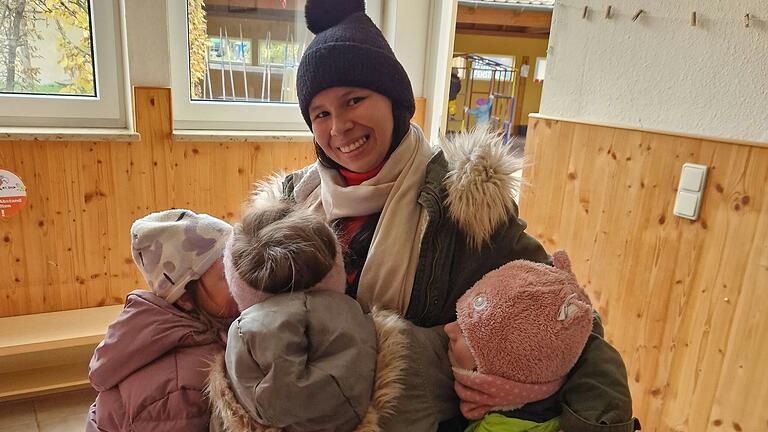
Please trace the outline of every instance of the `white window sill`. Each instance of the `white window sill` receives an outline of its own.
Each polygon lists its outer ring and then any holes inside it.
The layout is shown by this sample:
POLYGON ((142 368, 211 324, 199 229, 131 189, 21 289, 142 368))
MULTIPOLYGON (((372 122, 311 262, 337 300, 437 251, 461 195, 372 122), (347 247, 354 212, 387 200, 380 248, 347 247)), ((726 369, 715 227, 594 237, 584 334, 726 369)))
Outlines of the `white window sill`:
POLYGON ((0 140, 37 141, 106 141, 135 142, 140 141, 140 135, 136 132, 125 129, 93 128, 56 128, 34 127, 0 127, 0 140))
POLYGON ((313 136, 310 132, 290 131, 234 131, 212 130, 174 130, 172 135, 174 140, 179 141, 218 142, 313 142, 313 136))

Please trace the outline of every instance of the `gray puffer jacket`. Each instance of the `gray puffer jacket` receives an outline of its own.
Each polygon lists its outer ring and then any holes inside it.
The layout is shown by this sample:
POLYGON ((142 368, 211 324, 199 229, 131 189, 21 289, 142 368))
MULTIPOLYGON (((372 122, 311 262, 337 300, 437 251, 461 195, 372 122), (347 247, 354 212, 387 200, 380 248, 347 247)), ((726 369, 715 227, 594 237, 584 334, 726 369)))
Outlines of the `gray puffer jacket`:
POLYGON ((439 422, 458 413, 458 404, 452 393, 452 373, 444 354, 448 343, 440 328, 427 329, 414 326, 393 313, 377 310, 366 316, 356 301, 345 295, 326 291, 309 291, 276 296, 246 309, 230 328, 226 355, 215 358, 210 372, 207 392, 213 409, 211 431, 340 431, 435 431, 439 422))

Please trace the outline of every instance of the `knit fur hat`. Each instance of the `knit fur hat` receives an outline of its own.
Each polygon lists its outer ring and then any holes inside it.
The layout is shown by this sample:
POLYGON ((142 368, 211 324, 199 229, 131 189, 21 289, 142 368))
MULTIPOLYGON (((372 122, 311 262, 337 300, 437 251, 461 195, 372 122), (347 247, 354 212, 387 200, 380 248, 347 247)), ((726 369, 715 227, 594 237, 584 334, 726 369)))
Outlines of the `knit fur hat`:
POLYGON ((549 396, 557 390, 579 357, 591 330, 592 325, 591 302, 572 272, 567 254, 563 250, 553 253, 554 266, 522 260, 513 261, 487 274, 460 298, 457 304, 457 321, 476 362, 478 373, 503 378, 514 383, 529 384, 545 384, 537 387, 550 394, 538 394, 536 400, 549 396))
POLYGON ((303 54, 297 73, 297 89, 300 108, 306 123, 312 128, 309 107, 312 100, 319 92, 332 87, 356 87, 365 88, 386 96, 392 102, 394 123, 393 146, 398 145, 409 129, 409 123, 415 111, 415 105, 412 87, 406 72, 381 32, 366 14, 364 0, 306 0, 305 15, 308 29, 316 35, 303 54))
POLYGON ((131 250, 134 261, 143 275, 150 289, 157 295, 170 303, 175 302, 183 293, 188 282, 198 279, 218 259, 222 257, 225 244, 232 231, 232 227, 228 223, 206 214, 197 214, 189 210, 181 209, 173 209, 150 214, 133 222, 131 229, 131 250))

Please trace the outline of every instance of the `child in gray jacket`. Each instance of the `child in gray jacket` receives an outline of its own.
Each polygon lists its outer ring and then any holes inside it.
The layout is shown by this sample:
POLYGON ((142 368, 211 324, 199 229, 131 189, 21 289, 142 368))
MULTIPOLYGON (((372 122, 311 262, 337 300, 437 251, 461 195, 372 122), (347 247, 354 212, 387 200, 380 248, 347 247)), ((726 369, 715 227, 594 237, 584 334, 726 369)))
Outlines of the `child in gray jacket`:
POLYGON ((459 410, 452 388, 451 367, 442 354, 447 348, 447 338, 439 328, 429 329, 418 328, 391 312, 378 310, 366 315, 355 300, 344 294, 346 276, 340 246, 334 233, 323 217, 308 209, 303 209, 280 199, 277 191, 263 189, 254 199, 226 245, 224 263, 228 284, 242 314, 230 327, 226 353, 215 360, 210 374, 208 391, 213 409, 211 430, 260 431, 435 431, 440 421, 453 417, 459 410))

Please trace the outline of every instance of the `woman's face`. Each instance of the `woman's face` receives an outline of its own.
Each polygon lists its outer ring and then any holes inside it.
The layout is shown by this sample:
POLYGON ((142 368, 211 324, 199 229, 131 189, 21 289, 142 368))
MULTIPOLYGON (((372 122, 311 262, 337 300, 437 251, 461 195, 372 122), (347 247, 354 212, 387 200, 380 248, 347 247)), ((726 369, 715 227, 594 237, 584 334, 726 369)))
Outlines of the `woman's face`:
POLYGON ((393 127, 392 105, 388 98, 378 93, 363 88, 349 87, 333 87, 318 93, 311 102, 309 109, 313 132, 316 142, 329 157, 343 167, 351 171, 361 173, 367 172, 379 166, 385 159, 391 143, 393 127))
POLYGON ((444 330, 449 338, 449 345, 448 356, 451 364, 454 367, 467 370, 476 370, 476 363, 463 334, 456 321, 454 321, 444 326, 444 330))
POLYGON ((224 274, 223 259, 218 259, 202 274, 194 291, 194 300, 198 306, 210 314, 222 318, 229 318, 236 317, 239 313, 236 303, 230 293, 224 274))

